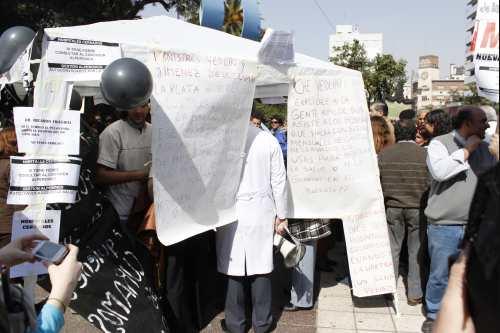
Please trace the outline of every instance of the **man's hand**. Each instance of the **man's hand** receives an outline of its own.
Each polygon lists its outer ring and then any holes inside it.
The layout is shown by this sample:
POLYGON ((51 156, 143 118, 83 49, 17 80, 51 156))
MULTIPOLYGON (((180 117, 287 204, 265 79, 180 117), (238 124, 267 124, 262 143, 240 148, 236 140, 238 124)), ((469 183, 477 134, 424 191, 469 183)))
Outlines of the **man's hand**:
POLYGON ((286 231, 285 229, 288 225, 288 223, 287 219, 281 219, 278 217, 276 217, 275 222, 275 230, 279 235, 283 235, 286 231))
POLYGON ((35 257, 31 252, 36 245, 36 241, 45 240, 49 239, 43 235, 39 234, 34 234, 15 239, 0 250, 0 263, 8 267, 14 266, 26 262, 31 262, 35 261, 35 257))
POLYGON ((464 151, 465 151, 465 155, 464 157, 466 161, 474 151, 478 148, 482 141, 480 137, 476 135, 471 135, 467 140, 464 151))

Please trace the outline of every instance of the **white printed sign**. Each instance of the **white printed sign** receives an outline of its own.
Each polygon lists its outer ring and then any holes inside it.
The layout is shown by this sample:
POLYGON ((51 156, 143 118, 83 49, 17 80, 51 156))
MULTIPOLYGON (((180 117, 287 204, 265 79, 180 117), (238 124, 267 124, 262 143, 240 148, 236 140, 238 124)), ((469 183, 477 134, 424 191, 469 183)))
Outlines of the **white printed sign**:
POLYGON ((49 39, 46 54, 49 73, 52 75, 67 77, 70 81, 93 80, 100 80, 101 74, 105 67, 113 61, 121 57, 121 50, 119 44, 99 41, 56 37, 49 39))
POLYGON ((293 80, 288 99, 288 177, 290 192, 289 199, 289 218, 341 218, 344 223, 344 228, 354 295, 360 297, 395 292, 395 280, 377 161, 374 148, 371 128, 362 78, 359 72, 329 69, 292 69, 289 74, 293 80))
POLYGON ((256 64, 231 58, 206 56, 182 53, 156 51, 148 65, 154 78, 154 88, 152 102, 153 141, 152 145, 155 205, 158 237, 163 244, 170 245, 219 226, 236 221, 235 198, 241 174, 242 156, 255 87, 256 64))
POLYGON ((67 159, 46 159, 23 157, 11 157, 10 184, 7 201, 8 204, 36 204, 42 201, 48 203, 74 203, 76 194, 78 187, 81 159, 72 157, 67 159))
POLYGON ((479 95, 497 103, 499 102, 499 26, 498 15, 494 20, 485 20, 477 21, 471 44, 471 49, 473 53, 475 68, 475 78, 479 95))
MULTIPOLYGON (((27 210, 14 212, 12 222, 12 240, 33 234, 43 234, 51 241, 57 243, 59 242, 61 211, 57 210, 45 210, 41 211, 27 210)), ((47 268, 40 262, 33 263, 25 263, 14 266, 10 269, 10 277, 12 278, 38 275, 47 273, 47 268)))
POLYGON ((80 113, 77 111, 64 110, 56 111, 52 110, 48 111, 41 111, 35 108, 27 107, 17 107, 13 109, 17 140, 19 152, 36 155, 79 155, 80 125, 80 113))

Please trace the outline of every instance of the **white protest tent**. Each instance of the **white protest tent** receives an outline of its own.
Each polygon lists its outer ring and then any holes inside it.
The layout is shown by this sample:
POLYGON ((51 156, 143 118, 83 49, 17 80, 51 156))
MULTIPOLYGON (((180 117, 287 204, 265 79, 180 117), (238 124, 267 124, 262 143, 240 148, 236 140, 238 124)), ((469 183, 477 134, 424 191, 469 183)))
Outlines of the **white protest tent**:
MULTIPOLYGON (((335 107, 323 106, 325 114, 343 114, 339 117, 349 117, 353 111, 358 114, 341 125, 332 125, 336 128, 328 133, 347 133, 351 130, 362 134, 351 138, 362 141, 360 145, 364 147, 359 155, 366 159, 357 161, 366 167, 361 177, 351 178, 354 186, 349 195, 337 195, 338 206, 346 207, 343 218, 353 236, 347 243, 348 248, 373 237, 376 229, 379 243, 373 243, 354 256, 364 258, 367 252, 378 251, 375 257, 382 262, 373 267, 363 260, 359 260, 359 272, 351 271, 354 283, 355 295, 364 296, 393 292, 395 285, 382 198, 365 99, 362 79, 360 73, 300 54, 295 54, 295 65, 277 66, 259 64, 258 54, 261 47, 260 43, 164 16, 137 20, 104 22, 83 26, 46 28, 40 69, 37 87, 40 101, 50 92, 61 90, 60 94, 67 98, 68 89, 64 90, 58 82, 44 82, 48 70, 46 58, 48 39, 60 38, 96 41, 120 44, 121 56, 135 58, 145 63, 153 50, 169 50, 207 56, 217 56, 236 59, 257 65, 255 80, 256 89, 253 97, 273 97, 288 96, 295 76, 290 74, 290 69, 297 70, 305 69, 302 78, 327 77, 326 86, 321 86, 322 82, 314 81, 319 91, 311 92, 313 98, 322 95, 327 99, 333 97, 335 107), (349 90, 347 100, 341 100, 342 89, 349 90), (321 91, 322 87, 329 91, 321 91), (377 223, 372 223, 376 217, 377 223)), ((82 96, 100 96, 99 81, 80 81, 76 78, 73 83, 82 96)), ((214 225, 200 223, 183 237, 177 237, 171 244, 201 232, 213 229, 214 225)), ((314 210, 319 205, 325 206, 325 200, 315 201, 310 210, 314 210)), ((35 89, 35 106, 43 107, 47 105, 43 101, 37 105, 37 89, 35 89)), ((333 214, 325 217, 341 217, 333 214)), ((325 194, 330 200, 332 193, 325 194)), ((179 140, 179 146, 183 146, 183 142, 179 140)), ((354 155, 349 155, 347 161, 354 155)), ((354 150, 350 154, 357 154, 354 150)))
MULTIPOLYGON (((261 45, 257 42, 228 34, 223 32, 192 24, 166 16, 157 16, 144 19, 103 22, 81 26, 49 28, 45 30, 45 34, 51 38, 59 37, 110 42, 131 46, 131 50, 125 46, 123 56, 134 57, 134 51, 144 48, 152 48, 159 47, 163 49, 173 49, 193 53, 229 57, 251 61, 258 62, 257 56, 261 45)), ((267 97, 284 96, 288 95, 289 81, 286 74, 286 67, 280 68, 274 68, 270 66, 260 65, 256 83, 257 87, 255 97, 267 97)), ((349 71, 351 70, 334 65, 330 63, 297 53, 295 58, 296 67, 319 68, 325 68, 349 71)), ((92 86, 88 82, 84 85, 92 86)))

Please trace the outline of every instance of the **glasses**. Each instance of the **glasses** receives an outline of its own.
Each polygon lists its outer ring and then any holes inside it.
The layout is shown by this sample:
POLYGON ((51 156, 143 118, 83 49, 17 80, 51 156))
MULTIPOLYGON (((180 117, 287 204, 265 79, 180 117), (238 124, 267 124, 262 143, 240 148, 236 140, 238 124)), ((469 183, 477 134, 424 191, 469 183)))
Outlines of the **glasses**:
POLYGON ((279 123, 279 121, 271 121, 271 123, 279 123))

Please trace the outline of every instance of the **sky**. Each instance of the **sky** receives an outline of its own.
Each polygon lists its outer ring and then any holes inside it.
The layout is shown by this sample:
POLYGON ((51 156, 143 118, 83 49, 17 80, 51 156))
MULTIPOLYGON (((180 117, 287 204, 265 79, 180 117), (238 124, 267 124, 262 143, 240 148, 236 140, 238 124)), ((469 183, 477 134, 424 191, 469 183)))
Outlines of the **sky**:
MULTIPOLYGON (((335 24, 358 24, 361 33, 383 33, 384 53, 390 53, 397 59, 402 58, 408 61, 407 74, 418 68, 418 56, 432 54, 440 56, 440 74, 443 79, 449 74, 449 63, 463 64, 465 57, 465 22, 466 0, 381 0, 377 1, 367 0, 259 0, 263 27, 294 32, 296 51, 324 60, 328 59, 329 50, 329 35, 335 32, 335 24), (324 16, 319 8, 322 8, 328 19, 324 16)), ((147 8, 142 15, 147 16, 166 14, 160 6, 147 8)))

